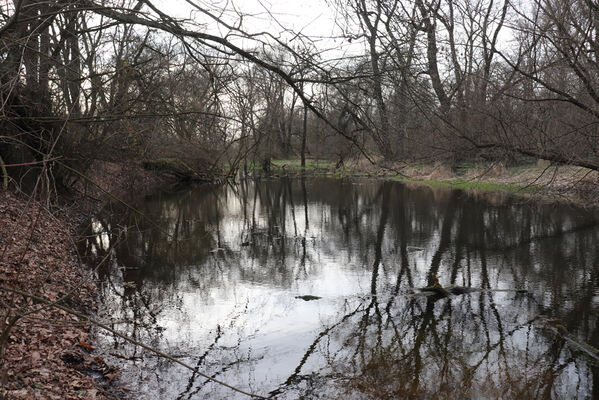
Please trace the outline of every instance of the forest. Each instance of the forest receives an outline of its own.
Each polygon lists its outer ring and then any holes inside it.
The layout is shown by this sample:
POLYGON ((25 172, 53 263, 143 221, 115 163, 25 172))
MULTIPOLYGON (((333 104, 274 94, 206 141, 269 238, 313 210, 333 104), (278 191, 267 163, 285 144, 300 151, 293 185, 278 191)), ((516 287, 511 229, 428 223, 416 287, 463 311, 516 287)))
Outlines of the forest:
POLYGON ((0 2, 0 399, 241 398, 540 398, 595 398, 599 393, 599 229, 599 5, 596 0, 161 0, 6 0, 0 2))
POLYGON ((267 7, 246 13, 227 3, 186 1, 170 16, 167 3, 144 1, 44 1, 22 0, 2 4, 0 79, 2 102, 0 161, 4 184, 42 175, 47 187, 71 188, 84 177, 95 161, 116 161, 174 170, 203 180, 229 175, 252 166, 266 166, 274 158, 319 158, 335 160, 339 166, 347 159, 363 158, 374 164, 440 162, 451 165, 468 160, 513 163, 525 157, 595 170, 599 167, 597 122, 599 118, 599 7, 591 0, 537 0, 517 5, 505 0, 387 0, 323 1, 320 6, 330 10, 331 37, 312 36, 309 29, 294 31, 279 23, 278 30, 261 31, 254 20, 269 13, 267 7))

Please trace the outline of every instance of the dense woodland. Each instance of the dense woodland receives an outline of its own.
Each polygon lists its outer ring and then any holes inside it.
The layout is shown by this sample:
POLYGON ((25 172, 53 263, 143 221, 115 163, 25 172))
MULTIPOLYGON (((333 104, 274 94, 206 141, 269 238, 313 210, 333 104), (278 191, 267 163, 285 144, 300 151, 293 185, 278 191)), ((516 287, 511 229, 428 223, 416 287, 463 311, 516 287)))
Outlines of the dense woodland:
POLYGON ((336 160, 338 165, 351 158, 365 158, 376 163, 481 160, 513 161, 524 156, 553 162, 599 169, 599 6, 594 0, 532 0, 518 3, 505 0, 322 0, 331 11, 336 37, 316 38, 308 30, 293 33, 281 23, 277 32, 263 31, 252 24, 252 18, 227 2, 185 1, 188 18, 177 17, 167 2, 143 0, 13 0, 0 4, 0 161, 2 184, 21 184, 34 176, 42 176, 47 190, 71 187, 83 178, 94 161, 115 161, 150 166, 178 159, 204 179, 257 166, 268 167, 269 159, 316 157, 336 160))

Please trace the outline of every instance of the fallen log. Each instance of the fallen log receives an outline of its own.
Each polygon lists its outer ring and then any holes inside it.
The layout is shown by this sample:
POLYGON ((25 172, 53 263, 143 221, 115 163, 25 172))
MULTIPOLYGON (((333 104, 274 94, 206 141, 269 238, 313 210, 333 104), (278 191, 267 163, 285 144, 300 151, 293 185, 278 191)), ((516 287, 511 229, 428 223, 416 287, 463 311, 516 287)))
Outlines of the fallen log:
POLYGON ((419 289, 423 292, 429 292, 437 295, 443 297, 449 297, 453 296, 453 294, 441 285, 436 274, 435 275, 434 273, 430 275, 433 282, 433 284, 429 286, 419 289))
POLYGON ((442 287, 432 286, 428 287, 418 288, 419 292, 429 293, 446 297, 450 296, 466 294, 483 290, 469 287, 455 286, 442 287))
POLYGON ((168 175, 179 181, 186 182, 211 182, 215 180, 215 176, 208 172, 208 166, 195 166, 194 163, 188 160, 183 160, 175 158, 162 158, 155 160, 148 160, 143 162, 144 169, 154 171, 160 174, 168 175))
POLYGON ((587 355, 595 363, 599 363, 599 349, 598 349, 582 340, 569 332, 565 326, 553 322, 549 320, 545 323, 541 327, 546 329, 552 332, 557 336, 563 338, 567 342, 570 347, 579 351, 587 355))

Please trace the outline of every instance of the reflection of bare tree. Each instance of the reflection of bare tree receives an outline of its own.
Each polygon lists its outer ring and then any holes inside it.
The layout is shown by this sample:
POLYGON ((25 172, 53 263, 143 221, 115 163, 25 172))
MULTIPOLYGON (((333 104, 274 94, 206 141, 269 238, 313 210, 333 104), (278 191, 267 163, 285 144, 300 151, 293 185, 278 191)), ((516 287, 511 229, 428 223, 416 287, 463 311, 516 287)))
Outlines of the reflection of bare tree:
MULTIPOLYGON (((596 368, 558 337, 541 326, 544 319, 555 318, 581 340, 599 345, 599 324, 596 295, 599 284, 599 234, 588 212, 567 208, 558 210, 518 204, 511 200, 493 202, 459 193, 422 188, 412 189, 394 182, 372 182, 355 185, 340 180, 285 180, 260 182, 242 181, 238 186, 203 186, 191 191, 162 193, 144 201, 144 213, 152 217, 151 221, 115 213, 97 216, 86 247, 98 258, 112 254, 114 263, 98 273, 105 287, 103 296, 117 323, 134 336, 157 342, 168 339, 159 325, 164 318, 164 304, 184 306, 181 292, 193 291, 201 302, 210 302, 210 292, 235 293, 241 285, 266 286, 276 291, 291 291, 298 282, 313 279, 325 269, 321 259, 335 260, 348 271, 364 278, 363 291, 342 303, 320 300, 336 317, 299 349, 295 369, 269 382, 275 394, 320 392, 335 382, 344 382, 342 386, 383 398, 418 396, 462 397, 482 392, 490 397, 542 397, 548 394, 567 397, 591 392, 597 376, 596 368), (450 298, 415 295, 410 288, 431 284, 433 273, 442 283, 490 289, 526 289, 529 293, 483 291, 450 298), (564 383, 565 375, 574 373, 581 383, 575 388, 564 383)), ((262 310, 258 307, 221 316, 202 340, 202 350, 177 348, 198 366, 216 375, 231 376, 233 370, 250 370, 264 355, 243 356, 238 352, 250 338, 260 336, 259 322, 253 322, 262 310)), ((179 398, 187 398, 208 390, 193 373, 180 378, 179 398)), ((181 331, 191 323, 181 316, 181 331)))
MULTIPOLYGON (((225 334, 223 329, 220 325, 216 325, 214 340, 207 346, 202 355, 197 358, 195 369, 190 376, 185 389, 177 396, 177 400, 186 398, 191 399, 203 389, 206 385, 210 383, 210 380, 202 378, 197 372, 204 367, 207 359, 219 350, 218 346, 219 342, 225 334), (202 379, 202 382, 197 383, 198 378, 202 379)), ((231 368, 239 364, 252 362, 250 358, 243 356, 226 363, 222 363, 211 375, 211 378, 216 378, 231 368)), ((232 313, 227 319, 229 324, 226 328, 230 330, 243 319, 244 315, 247 310, 247 303, 244 306, 232 313)))
MULTIPOLYGON (((590 382, 589 370, 583 358, 576 357, 565 347, 563 341, 544 336, 534 325, 535 319, 518 318, 512 313, 501 317, 512 321, 510 328, 500 335, 491 315, 481 317, 466 312, 472 299, 465 298, 438 301, 429 297, 409 300, 397 299, 392 322, 383 317, 382 324, 374 317, 366 327, 364 323, 367 308, 377 309, 372 301, 322 331, 301 360, 295 372, 273 394, 283 393, 301 382, 308 382, 317 385, 323 382, 310 380, 311 374, 299 375, 300 370, 308 357, 315 356, 318 351, 317 344, 342 337, 342 346, 325 358, 332 361, 320 373, 334 379, 349 380, 350 385, 345 384, 346 391, 358 389, 376 398, 403 398, 407 397, 444 398, 457 398, 473 396, 496 398, 548 398, 552 397, 569 398, 586 393, 589 388, 564 386, 556 387, 556 381, 566 369, 575 365, 580 368, 582 381, 590 382), (526 335, 526 346, 523 350, 518 347, 521 335, 526 335), (491 341, 484 343, 484 338, 487 334, 491 341), (481 329, 482 324, 487 324, 487 329, 481 329)), ((309 391, 318 392, 322 387, 310 387, 309 391)))
MULTIPOLYGON (((378 398, 393 398, 408 396, 467 396, 472 394, 493 396, 550 398, 554 390, 567 396, 577 393, 554 387, 555 381, 568 366, 586 361, 573 357, 562 341, 546 335, 533 324, 546 309, 537 307, 536 313, 530 309, 537 304, 530 297, 514 298, 508 316, 497 304, 493 292, 480 292, 476 303, 469 297, 440 301, 435 297, 407 300, 398 297, 402 276, 410 276, 406 240, 400 241, 400 266, 393 294, 385 306, 379 302, 377 291, 382 252, 382 242, 389 206, 389 192, 382 185, 381 213, 375 241, 369 302, 357 312, 354 321, 346 321, 346 317, 322 331, 303 357, 295 371, 275 393, 282 393, 284 387, 296 384, 303 379, 299 373, 307 358, 314 355, 317 344, 333 334, 332 329, 343 331, 344 345, 334 355, 325 358, 333 360, 331 377, 348 374, 344 368, 338 373, 340 366, 355 365, 354 386, 378 398), (515 348, 519 337, 524 331, 529 336, 524 358, 515 348), (528 320, 513 313, 523 307, 522 301, 527 301, 528 320), (456 348, 456 335, 469 339, 456 348), (523 370, 520 363, 525 359, 530 364, 523 370), (530 335, 538 336, 536 346, 531 345, 535 340, 530 335), (485 343, 478 350, 473 343, 485 343), (474 351, 466 347, 470 343, 475 347, 474 351), (511 322, 506 327, 504 321, 505 317, 511 322), (431 382, 438 382, 439 387, 431 386, 431 382), (551 355, 551 360, 545 360, 545 354, 551 355), (397 304, 402 306, 399 313, 397 304)), ((453 198, 448 205, 441 225, 439 244, 430 261, 429 275, 440 271, 443 253, 453 248, 455 259, 446 265, 451 271, 451 283, 455 282, 459 265, 465 256, 468 266, 476 262, 478 269, 468 268, 468 283, 472 282, 473 271, 483 288, 492 288, 486 250, 483 212, 474 212, 470 204, 467 209, 460 207, 453 198), (474 224, 478 228, 464 256, 464 243, 467 238, 466 230, 474 224), (456 225, 455 243, 452 243, 452 229, 456 225)), ((398 216, 399 235, 406 239, 405 207, 398 216)))
POLYGON ((317 347, 322 340, 327 338, 333 330, 342 325, 349 319, 361 311, 362 306, 361 304, 358 308, 346 314, 337 322, 326 328, 318 334, 315 340, 311 343, 306 352, 305 352, 298 365, 290 376, 276 389, 270 392, 268 396, 273 397, 284 392, 286 388, 292 385, 296 385, 300 382, 308 379, 311 374, 307 375, 301 375, 301 371, 307 360, 317 351, 317 347))

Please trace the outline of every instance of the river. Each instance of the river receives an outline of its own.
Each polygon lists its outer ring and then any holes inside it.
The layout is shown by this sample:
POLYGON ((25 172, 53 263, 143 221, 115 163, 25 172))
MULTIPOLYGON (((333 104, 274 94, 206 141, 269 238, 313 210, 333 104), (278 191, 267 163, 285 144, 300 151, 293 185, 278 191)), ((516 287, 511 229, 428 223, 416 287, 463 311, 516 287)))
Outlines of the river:
MULTIPOLYGON (((599 360, 590 346, 599 347, 599 215, 568 205, 543 204, 499 194, 473 194, 462 191, 413 186, 384 180, 316 178, 282 178, 269 180, 243 181, 234 185, 199 185, 177 190, 162 190, 131 203, 131 207, 113 203, 91 220, 83 247, 91 266, 97 265, 100 305, 99 318, 126 335, 169 354, 201 372, 248 392, 279 399, 446 398, 535 398, 582 399, 599 397, 599 360), (446 288, 453 286, 477 289, 449 296, 416 290, 437 283, 446 288)), ((95 342, 97 353, 122 368, 118 383, 129 387, 133 398, 162 399, 225 399, 248 398, 195 372, 98 329, 95 342)))

